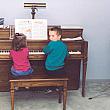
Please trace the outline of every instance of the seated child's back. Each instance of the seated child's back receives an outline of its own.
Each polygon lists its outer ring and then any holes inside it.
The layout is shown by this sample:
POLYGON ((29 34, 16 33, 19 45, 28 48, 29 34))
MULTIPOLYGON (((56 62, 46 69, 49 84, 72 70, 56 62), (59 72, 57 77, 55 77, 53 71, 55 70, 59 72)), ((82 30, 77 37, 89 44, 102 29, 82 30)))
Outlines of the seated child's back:
POLYGON ((50 41, 48 45, 46 47, 45 46, 43 50, 44 52, 47 56, 45 64, 46 69, 48 74, 53 75, 54 73, 56 74, 65 73, 64 70, 64 66, 66 57, 69 55, 68 52, 68 50, 66 44, 64 43, 60 40, 61 36, 61 29, 56 27, 49 30, 49 37, 50 41))
POLYGON ((32 73, 33 72, 33 68, 32 70, 28 57, 29 57, 29 48, 28 50, 27 45, 26 36, 23 34, 21 34, 17 33, 16 35, 15 33, 14 39, 12 41, 12 50, 10 50, 10 57, 12 58, 13 64, 11 68, 11 73, 15 76, 27 75, 32 73))

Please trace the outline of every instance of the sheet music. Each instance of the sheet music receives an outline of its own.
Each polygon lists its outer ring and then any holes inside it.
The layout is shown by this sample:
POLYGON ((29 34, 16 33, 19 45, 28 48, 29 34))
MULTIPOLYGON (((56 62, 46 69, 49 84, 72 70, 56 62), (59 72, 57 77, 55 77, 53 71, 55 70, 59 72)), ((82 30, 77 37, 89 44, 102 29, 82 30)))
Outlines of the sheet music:
POLYGON ((27 39, 40 40, 46 40, 47 38, 47 20, 45 19, 16 19, 15 22, 15 33, 22 33, 26 35, 27 37, 27 39))
POLYGON ((72 40, 73 41, 78 40, 82 40, 82 37, 77 37, 75 38, 62 38, 63 41, 71 41, 72 40))
POLYGON ((46 41, 47 37, 47 20, 41 19, 34 19, 32 23, 33 23, 32 26, 33 27, 32 34, 32 39, 36 38, 36 34, 37 35, 37 39, 40 40, 38 39, 43 40, 45 39, 46 41))
POLYGON ((61 29, 83 29, 83 27, 81 26, 69 25, 61 25, 61 29))

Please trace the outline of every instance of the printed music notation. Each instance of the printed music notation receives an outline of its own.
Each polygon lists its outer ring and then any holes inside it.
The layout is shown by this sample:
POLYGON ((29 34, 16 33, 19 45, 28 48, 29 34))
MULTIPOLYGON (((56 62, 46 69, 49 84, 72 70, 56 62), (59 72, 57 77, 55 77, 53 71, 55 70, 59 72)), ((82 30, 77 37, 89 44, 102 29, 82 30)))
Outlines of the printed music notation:
POLYGON ((36 40, 47 40, 47 20, 45 19, 16 19, 15 22, 15 33, 22 33, 26 35, 27 37, 27 39, 36 40))

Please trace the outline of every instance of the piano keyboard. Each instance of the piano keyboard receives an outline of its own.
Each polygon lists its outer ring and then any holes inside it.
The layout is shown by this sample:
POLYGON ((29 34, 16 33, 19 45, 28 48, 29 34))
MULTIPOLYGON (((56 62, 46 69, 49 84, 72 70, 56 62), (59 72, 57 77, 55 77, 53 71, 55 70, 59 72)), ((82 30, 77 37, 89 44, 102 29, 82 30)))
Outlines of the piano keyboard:
MULTIPOLYGON (((40 51, 30 51, 29 54, 31 55, 35 54, 33 55, 38 54, 46 54, 44 52, 40 51)), ((0 55, 9 55, 9 52, 11 51, 7 50, 0 50, 0 55)))
MULTIPOLYGON (((35 50, 29 52, 30 55, 35 55, 46 54, 44 52, 40 51, 33 51, 35 50)), ((0 55, 9 55, 9 50, 0 50, 0 55)), ((70 56, 71 55, 76 54, 78 54, 76 55, 81 54, 81 53, 82 52, 78 51, 73 52, 75 51, 69 51, 70 56)))
POLYGON ((9 50, 0 50, 0 55, 6 55, 4 54, 8 55, 9 54, 9 50))

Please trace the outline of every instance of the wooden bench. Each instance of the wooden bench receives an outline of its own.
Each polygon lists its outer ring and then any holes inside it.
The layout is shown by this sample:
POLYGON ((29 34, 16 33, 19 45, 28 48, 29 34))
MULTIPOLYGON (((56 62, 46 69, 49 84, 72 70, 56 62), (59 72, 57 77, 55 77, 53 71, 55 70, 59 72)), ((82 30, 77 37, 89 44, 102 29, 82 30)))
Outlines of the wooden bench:
POLYGON ((62 91, 59 91, 59 103, 61 103, 61 99, 63 94, 63 110, 66 110, 66 106, 67 94, 67 84, 68 78, 62 78, 64 77, 58 78, 50 78, 52 77, 48 78, 44 77, 40 77, 36 76, 38 77, 30 77, 26 79, 26 77, 21 78, 23 77, 21 77, 16 79, 10 79, 10 88, 11 102, 11 110, 14 110, 14 97, 15 87, 51 87, 49 86, 54 87, 61 87, 63 88, 62 91))

